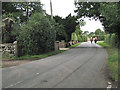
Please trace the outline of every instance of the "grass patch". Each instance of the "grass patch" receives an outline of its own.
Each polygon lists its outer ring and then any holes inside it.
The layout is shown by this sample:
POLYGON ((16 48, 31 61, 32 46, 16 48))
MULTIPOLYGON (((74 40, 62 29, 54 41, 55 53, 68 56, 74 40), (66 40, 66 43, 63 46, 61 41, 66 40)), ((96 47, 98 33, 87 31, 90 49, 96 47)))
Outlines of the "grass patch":
POLYGON ((113 79, 118 80, 118 49, 116 48, 109 48, 107 49, 109 53, 108 61, 108 65, 111 71, 112 77, 113 79))
POLYGON ((78 47, 76 46, 80 45, 81 42, 78 43, 69 47, 70 49, 73 48, 78 47))
POLYGON ((98 42, 97 44, 105 48, 109 48, 111 46, 103 42, 98 42))
POLYGON ((1 58, 8 59, 17 60, 28 59, 33 60, 35 58, 36 59, 40 59, 45 58, 49 56, 56 55, 56 54, 64 52, 66 50, 56 50, 58 51, 54 51, 42 54, 38 55, 27 55, 19 57, 6 57, 3 53, 3 57, 1 58))
MULTIPOLYGON (((98 44, 107 49, 107 50, 109 54, 108 61, 108 65, 111 72, 111 76, 114 80, 118 80, 118 48, 113 47, 103 42, 98 42, 98 44)), ((120 79, 120 78, 119 77, 119 79, 120 79)))

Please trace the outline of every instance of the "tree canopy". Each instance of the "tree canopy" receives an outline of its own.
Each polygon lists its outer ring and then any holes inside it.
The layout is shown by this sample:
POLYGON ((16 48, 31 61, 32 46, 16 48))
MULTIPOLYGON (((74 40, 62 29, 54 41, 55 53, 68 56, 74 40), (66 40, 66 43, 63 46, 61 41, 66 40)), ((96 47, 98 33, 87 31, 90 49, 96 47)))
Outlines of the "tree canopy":
POLYGON ((54 19, 56 22, 64 26, 65 31, 67 35, 67 41, 70 41, 71 39, 71 35, 76 29, 76 25, 78 25, 77 21, 76 23, 77 19, 75 16, 71 16, 71 14, 70 14, 65 18, 64 19, 58 16, 55 16, 54 19))
POLYGON ((101 21, 105 28, 105 31, 111 33, 118 33, 120 26, 119 24, 120 20, 120 14, 119 16, 120 8, 120 2, 75 2, 75 5, 77 9, 74 11, 77 13, 77 17, 80 18, 84 16, 85 17, 92 17, 92 18, 97 20, 98 19, 101 21))
POLYGON ((42 7, 43 5, 39 2, 9 2, 11 3, 7 2, 2 2, 2 18, 10 17, 11 18, 15 20, 18 20, 18 18, 22 20, 20 21, 24 21, 23 22, 27 20, 28 20, 32 13, 36 12, 43 13, 42 7))

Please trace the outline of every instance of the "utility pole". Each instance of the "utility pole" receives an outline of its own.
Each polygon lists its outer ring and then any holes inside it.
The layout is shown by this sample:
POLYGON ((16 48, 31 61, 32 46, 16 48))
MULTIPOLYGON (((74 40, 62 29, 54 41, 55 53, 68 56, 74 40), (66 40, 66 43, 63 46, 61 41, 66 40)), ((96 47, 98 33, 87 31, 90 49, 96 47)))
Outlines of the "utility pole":
POLYGON ((51 15, 51 19, 53 19, 53 14, 52 5, 52 1, 50 0, 50 5, 51 15))
POLYGON ((26 2, 26 7, 27 5, 26 11, 27 21, 29 18, 29 2, 26 2))

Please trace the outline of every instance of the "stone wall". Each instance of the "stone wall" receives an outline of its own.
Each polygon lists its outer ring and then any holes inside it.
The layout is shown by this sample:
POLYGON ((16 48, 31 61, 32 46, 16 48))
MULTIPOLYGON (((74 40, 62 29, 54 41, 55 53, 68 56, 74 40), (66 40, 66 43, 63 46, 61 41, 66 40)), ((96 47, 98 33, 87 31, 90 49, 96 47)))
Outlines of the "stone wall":
POLYGON ((1 44, 0 47, 1 45, 0 49, 3 53, 4 54, 7 56, 16 56, 17 58, 18 54, 17 45, 17 41, 12 42, 14 43, 1 44))
POLYGON ((55 50, 59 50, 59 41, 56 41, 55 44, 54 48, 55 46, 55 50))
POLYGON ((60 43, 59 44, 60 49, 61 48, 65 48, 66 46, 66 42, 63 40, 62 39, 60 43))
POLYGON ((63 40, 62 39, 60 43, 60 41, 56 41, 55 44, 55 50, 60 50, 60 48, 65 48, 73 45, 78 43, 78 41, 71 41, 68 43, 67 43, 63 40))
POLYGON ((55 44, 55 50, 59 50, 61 48, 65 48, 66 46, 66 42, 63 40, 62 39, 60 43, 60 41, 56 41, 55 44))

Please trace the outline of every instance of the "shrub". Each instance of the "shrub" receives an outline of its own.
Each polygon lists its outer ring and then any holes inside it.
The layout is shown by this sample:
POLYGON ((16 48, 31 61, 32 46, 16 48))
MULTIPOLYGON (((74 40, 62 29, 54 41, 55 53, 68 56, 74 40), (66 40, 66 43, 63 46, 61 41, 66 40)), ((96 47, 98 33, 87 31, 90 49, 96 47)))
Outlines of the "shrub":
POLYGON ((78 39, 78 38, 75 32, 73 33, 72 34, 71 40, 73 41, 77 41, 78 39))
POLYGON ((113 46, 117 47, 118 45, 117 46, 118 42, 118 38, 116 34, 112 34, 111 37, 110 43, 112 47, 113 46))
POLYGON ((55 25, 55 27, 54 27, 56 31, 56 41, 66 40, 67 42, 67 34, 66 33, 63 25, 60 25, 56 23, 54 23, 55 25))
POLYGON ((110 42, 110 35, 108 33, 105 37, 105 38, 104 42, 109 44, 110 42))
POLYGON ((47 19, 44 15, 37 13, 36 13, 31 16, 29 21, 21 26, 19 35, 16 38, 18 42, 19 54, 19 56, 27 54, 31 55, 38 54, 53 50, 54 49, 55 35, 55 31, 52 26, 51 23, 48 18, 47 19))
POLYGON ((79 42, 83 42, 83 40, 81 36, 79 36, 78 39, 79 42))
POLYGON ((83 37, 83 41, 86 42, 87 40, 87 36, 85 34, 83 37))
POLYGON ((105 41, 104 42, 112 46, 117 47, 118 45, 118 35, 114 34, 111 34, 111 37, 110 34, 107 34, 105 37, 105 41))

